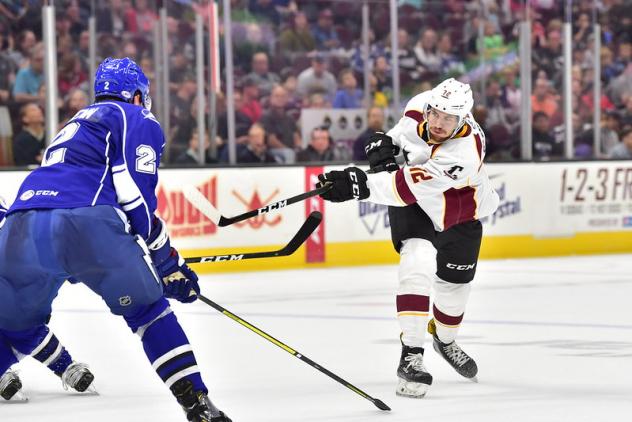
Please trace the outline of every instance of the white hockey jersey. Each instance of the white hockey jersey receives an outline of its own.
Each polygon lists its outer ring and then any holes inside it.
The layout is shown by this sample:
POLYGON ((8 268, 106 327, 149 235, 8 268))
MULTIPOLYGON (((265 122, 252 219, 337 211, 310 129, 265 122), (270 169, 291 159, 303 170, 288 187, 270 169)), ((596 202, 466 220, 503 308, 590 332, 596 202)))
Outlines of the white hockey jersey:
POLYGON ((482 130, 469 114, 464 125, 453 137, 443 142, 432 141, 423 113, 430 90, 413 97, 407 105, 403 116, 393 129, 388 132, 394 143, 407 152, 408 164, 396 172, 392 173, 383 172, 367 175, 370 195, 365 201, 392 206, 405 206, 417 202, 432 221, 436 231, 443 231, 457 224, 482 218, 491 214, 498 208, 499 198, 492 186, 484 167, 483 161, 485 154, 485 139, 482 130))

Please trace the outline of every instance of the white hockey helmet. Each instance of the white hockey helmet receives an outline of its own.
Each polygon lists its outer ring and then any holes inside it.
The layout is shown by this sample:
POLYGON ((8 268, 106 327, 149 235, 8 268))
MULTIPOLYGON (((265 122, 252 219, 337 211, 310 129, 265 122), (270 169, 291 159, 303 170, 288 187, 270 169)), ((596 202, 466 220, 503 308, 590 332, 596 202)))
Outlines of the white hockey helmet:
POLYGON ((429 99, 424 110, 424 117, 427 121, 427 116, 430 109, 433 108, 438 110, 458 117, 458 122, 457 127, 453 133, 452 136, 462 127, 473 106, 473 97, 471 88, 469 84, 463 83, 458 81, 453 78, 449 78, 438 85, 430 91, 429 99))

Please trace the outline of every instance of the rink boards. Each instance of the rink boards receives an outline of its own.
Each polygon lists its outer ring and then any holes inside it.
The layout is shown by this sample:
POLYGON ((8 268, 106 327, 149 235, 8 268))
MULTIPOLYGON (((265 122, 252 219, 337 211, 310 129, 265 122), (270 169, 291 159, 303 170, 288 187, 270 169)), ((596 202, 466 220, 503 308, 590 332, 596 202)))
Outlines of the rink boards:
MULTIPOLYGON (((183 184, 193 184, 208 197, 225 216, 232 216, 312 189, 320 172, 340 167, 309 167, 173 169, 163 169, 157 193, 159 202, 158 213, 167 221, 174 244, 187 256, 273 249, 288 242, 310 211, 318 210, 324 214, 323 223, 300 250, 290 257, 236 262, 205 264, 197 268, 203 271, 235 271, 322 266, 382 264, 397 262, 397 256, 391 245, 387 207, 365 203, 351 202, 340 204, 325 203, 317 197, 225 228, 216 227, 185 200, 181 191, 183 184)), ((487 171, 501 199, 500 207, 494 215, 484 220, 485 235, 481 252, 482 258, 503 258, 605 253, 632 252, 632 161, 602 161, 593 162, 488 164, 487 171)), ((27 172, 0 172, 0 195, 10 202, 27 172)))

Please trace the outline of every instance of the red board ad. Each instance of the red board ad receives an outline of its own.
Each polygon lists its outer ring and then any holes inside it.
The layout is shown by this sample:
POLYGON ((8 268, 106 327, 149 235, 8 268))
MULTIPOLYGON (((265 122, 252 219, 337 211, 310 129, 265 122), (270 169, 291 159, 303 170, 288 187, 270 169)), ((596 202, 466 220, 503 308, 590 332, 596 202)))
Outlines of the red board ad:
MULTIPOLYGON (((326 222, 325 215, 325 208, 323 199, 318 196, 306 199, 306 218, 312 211, 320 211, 323 215, 323 220, 321 224, 306 241, 306 263, 319 263, 325 261, 325 226, 326 222)), ((318 181, 317 175, 323 173, 323 167, 305 167, 305 191, 314 190, 318 181)))

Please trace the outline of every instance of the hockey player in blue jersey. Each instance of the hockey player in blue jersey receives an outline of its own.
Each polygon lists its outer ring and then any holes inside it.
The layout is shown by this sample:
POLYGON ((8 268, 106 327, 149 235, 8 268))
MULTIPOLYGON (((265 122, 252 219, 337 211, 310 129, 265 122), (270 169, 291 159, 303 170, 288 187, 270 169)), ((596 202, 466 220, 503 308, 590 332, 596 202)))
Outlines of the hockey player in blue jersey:
MULTIPOLYGON (((82 363, 73 361, 72 357, 65 347, 61 344, 53 332, 47 326, 42 332, 44 339, 37 348, 29 353, 32 357, 42 363, 56 375, 61 378, 63 387, 66 388, 71 388, 79 392, 85 392, 92 384, 94 377, 87 365, 82 363)), ((16 371, 9 370, 0 375, 0 396, 5 400, 24 401, 28 399, 21 391, 22 387, 22 383, 16 371)), ((0 230, 4 222, 4 219, 7 208, 1 196, 0 198, 0 230)), ((15 357, 16 361, 23 357, 22 353, 16 352, 15 357)))
POLYGON ((139 336, 150 363, 184 409, 189 422, 231 422, 210 400, 189 341, 171 309, 166 297, 187 303, 196 300, 199 292, 197 277, 171 245, 164 223, 155 216, 157 173, 165 141, 161 127, 150 111, 149 82, 138 65, 128 58, 108 59, 101 63, 95 76, 95 103, 81 110, 64 126, 45 151, 42 166, 29 174, 19 189, 16 200, 9 209, 0 237, 0 373, 4 373, 15 360, 12 348, 26 355, 43 343, 46 318, 51 313, 51 304, 64 280, 69 278, 80 281, 101 296, 112 312, 123 317, 131 330, 139 336))

